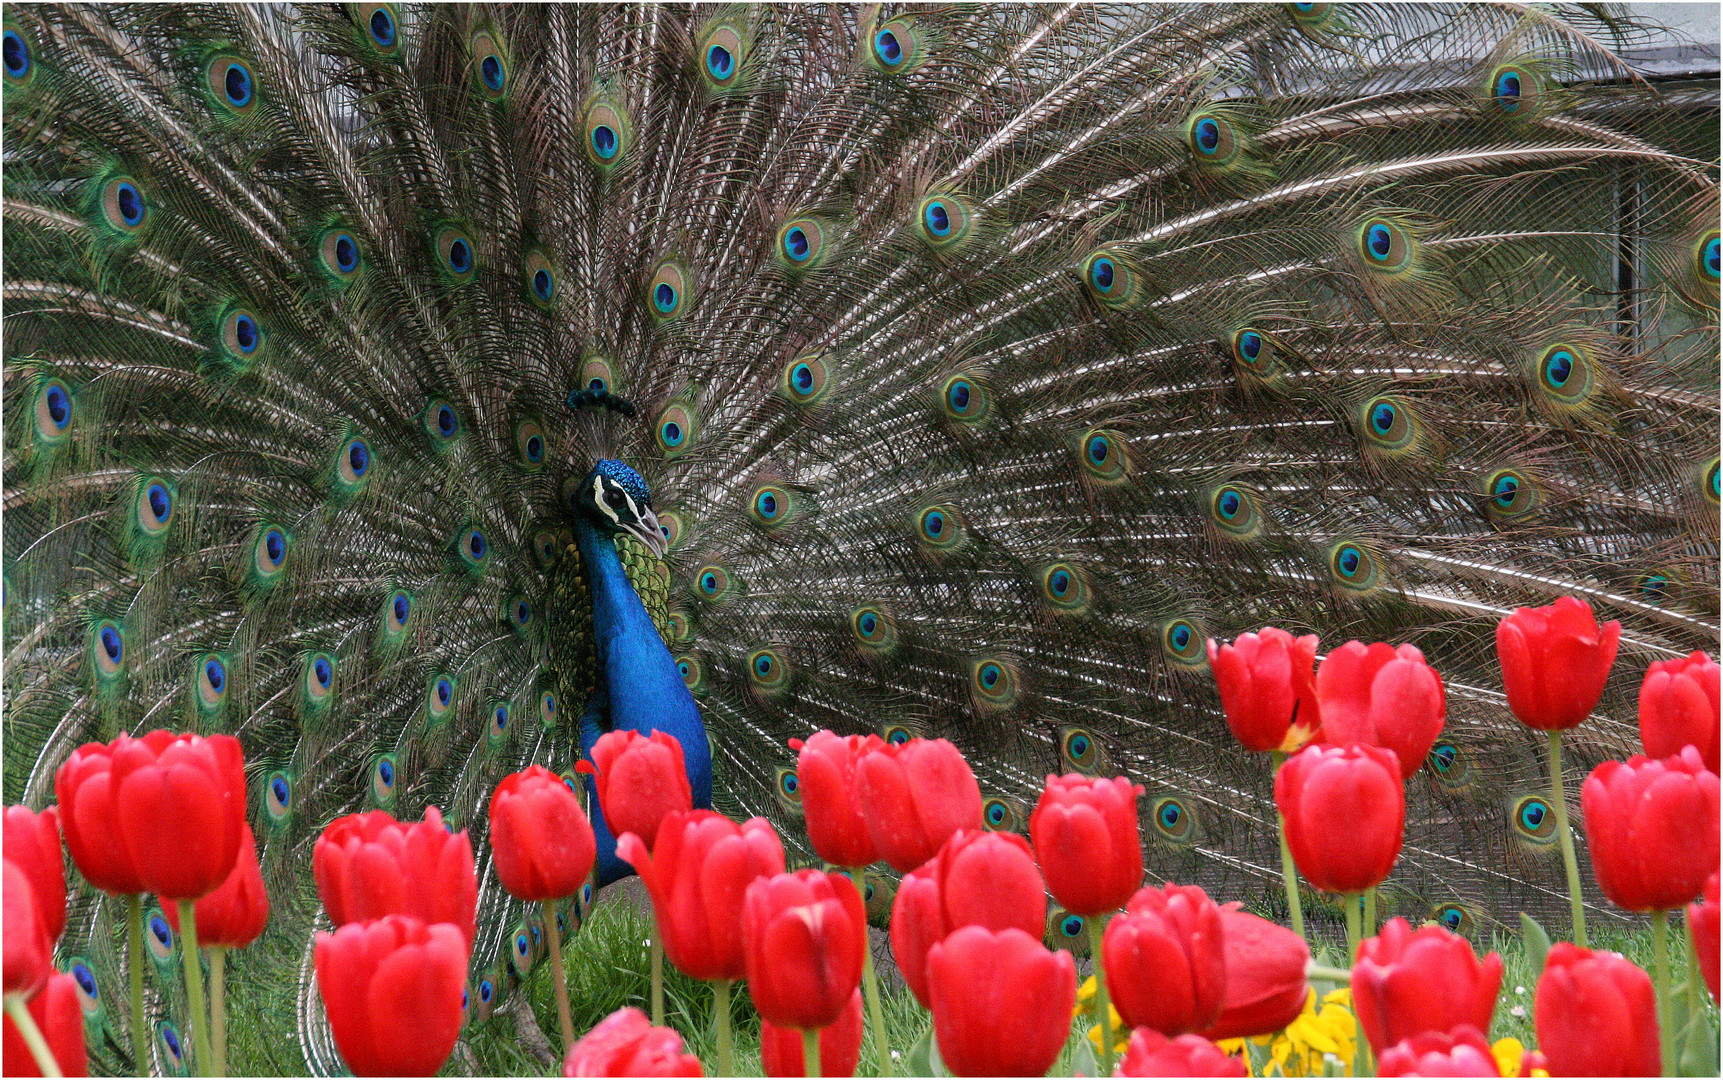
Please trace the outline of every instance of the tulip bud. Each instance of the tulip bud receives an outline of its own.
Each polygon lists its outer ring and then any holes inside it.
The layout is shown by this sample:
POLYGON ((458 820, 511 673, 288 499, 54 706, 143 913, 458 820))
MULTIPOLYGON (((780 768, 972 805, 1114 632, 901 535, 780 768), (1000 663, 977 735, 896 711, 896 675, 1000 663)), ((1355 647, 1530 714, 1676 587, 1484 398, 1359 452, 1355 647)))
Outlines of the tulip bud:
POLYGON ((1643 681, 1639 697, 1639 726, 1646 755, 1655 759, 1678 755, 1684 745, 1696 745, 1708 771, 1719 773, 1720 667, 1701 651, 1694 651, 1688 657, 1658 661, 1651 664, 1643 681))
POLYGON ((1548 607, 1518 608, 1497 626, 1497 649, 1509 708, 1522 723, 1539 730, 1567 730, 1579 725, 1597 705, 1616 654, 1620 635, 1620 622, 1611 621, 1599 627, 1588 604, 1574 596, 1564 596, 1548 607))
POLYGON ((860 982, 867 945, 866 913, 861 897, 847 876, 808 870, 753 880, 746 888, 743 905, 744 965, 750 993, 763 1021, 802 1030, 822 1028, 837 1020, 860 982))
MULTIPOLYGON (((63 1076, 84 1076, 88 1067, 84 1034, 84 1015, 76 982, 70 974, 56 974, 50 977, 43 989, 28 1001, 27 1006, 32 1018, 41 1032, 63 1076)), ((10 1016, 4 1018, 3 1049, 3 1074, 8 1077, 34 1077, 42 1075, 37 1063, 10 1016)))
POLYGON ((643 841, 632 833, 623 834, 617 845, 618 856, 634 865, 650 894, 665 953, 684 973, 701 980, 734 980, 745 975, 742 921, 744 895, 751 882, 784 873, 785 862, 782 845, 768 820, 754 817, 740 826, 713 811, 689 810, 669 812, 660 823, 656 852, 649 854, 643 841))
POLYGON ((326 827, 313 847, 313 872, 319 896, 334 926, 397 914, 413 916, 429 923, 448 922, 458 926, 470 944, 476 925, 477 883, 473 853, 466 831, 448 833, 437 807, 427 807, 423 823, 401 823, 383 810, 337 818, 326 827))
POLYGON ((215 889, 227 878, 237 858, 247 804, 242 751, 238 740, 228 735, 201 736, 153 730, 142 738, 120 742, 112 754, 112 780, 118 831, 145 888, 168 900, 196 899, 215 889))
MULTIPOLYGON (((196 901, 195 914, 198 943, 203 947, 240 948, 247 946, 261 934, 267 922, 269 905, 256 854, 256 842, 249 824, 242 822, 242 838, 234 868, 219 887, 196 901)), ((179 933, 178 904, 164 905, 164 913, 175 933, 179 933)))
POLYGON ((1071 773, 1063 777, 1049 776, 1030 820, 1030 835, 1050 892, 1065 909, 1090 917, 1115 910, 1125 903, 1142 883, 1143 864, 1136 799, 1144 790, 1122 777, 1104 780, 1071 773))
POLYGON ((576 794, 557 774, 538 764, 503 778, 494 791, 490 806, 491 845, 499 881, 511 895, 526 901, 546 901, 579 893, 596 860, 596 837, 576 794))
POLYGON ((1132 1033, 1126 1053, 1113 1076, 1128 1077, 1245 1077, 1249 1075, 1246 1064, 1241 1058, 1230 1056, 1209 1040, 1194 1034, 1184 1034, 1171 1039, 1151 1027, 1139 1027, 1132 1033))
POLYGON ((1213 1040, 1268 1034, 1282 1030, 1300 1015, 1309 993, 1305 972, 1311 956, 1305 940, 1298 934, 1267 920, 1240 910, 1236 902, 1221 906, 1226 978, 1223 1009, 1217 1023, 1199 1034, 1213 1040))
POLYGON ((1385 748, 1355 744, 1347 747, 1311 746, 1285 761, 1275 777, 1275 803, 1285 819, 1285 838, 1300 872, 1314 888, 1341 893, 1358 893, 1387 879, 1401 847, 1405 813, 1403 781, 1398 760, 1385 748))
POLYGON ((798 750, 797 775, 808 839, 821 859, 835 866, 854 867, 870 865, 880 859, 859 800, 858 765, 863 756, 883 748, 883 740, 874 735, 841 737, 824 729, 805 740, 790 740, 791 747, 798 750))
POLYGON ((1027 842, 1017 834, 960 829, 947 840, 933 861, 946 934, 967 925, 980 925, 989 929, 1020 928, 1033 936, 1042 933, 1046 914, 1046 891, 1027 842))
POLYGON ((462 1000, 469 950, 460 928, 448 923, 428 924, 411 916, 393 915, 372 921, 352 923, 316 936, 314 958, 317 982, 338 1051, 356 1076, 433 1075, 442 1067, 453 1048, 462 1024, 462 1000))
POLYGON ((1042 1076, 1056 1060, 1068 1034, 1076 998, 1075 963, 1069 952, 1048 950, 1035 938, 1015 928, 995 932, 976 925, 959 929, 931 949, 926 963, 935 1034, 941 1059, 955 1076, 1042 1076))
POLYGON ((30 880, 40 919, 50 942, 58 942, 65 924, 66 886, 57 810, 52 805, 38 814, 21 805, 5 808, 2 844, 6 858, 18 866, 30 880))
POLYGON ((650 850, 654 847, 660 822, 672 811, 693 809, 692 790, 686 770, 683 748, 674 736, 658 730, 647 736, 633 730, 617 729, 600 736, 591 752, 592 764, 577 766, 581 771, 593 771, 602 815, 613 836, 634 832, 650 850))
POLYGON ((901 873, 911 871, 929 860, 956 830, 981 828, 982 802, 976 779, 957 748, 945 740, 911 739, 901 744, 886 744, 863 755, 857 765, 859 803, 865 813, 870 833, 882 858, 901 873))
POLYGON ((1211 1028, 1219 1019, 1224 1003, 1227 978, 1221 909, 1199 887, 1168 884, 1163 888, 1145 887, 1133 896, 1124 915, 1111 919, 1103 936, 1103 962, 1111 1000, 1128 1028, 1151 1028, 1169 1036, 1211 1028))
POLYGON ((1230 645, 1218 645, 1211 638, 1207 650, 1229 728, 1241 744, 1251 751, 1294 753, 1315 736, 1322 724, 1315 687, 1314 665, 1318 639, 1314 634, 1297 637, 1275 627, 1264 627, 1260 632, 1243 634, 1230 645))
POLYGON ((1385 747, 1395 754, 1402 779, 1408 778, 1421 767, 1445 722, 1445 695, 1440 677, 1425 661, 1421 652, 1412 645, 1391 646, 1380 642, 1367 645, 1353 640, 1328 654, 1316 672, 1316 689, 1323 721, 1323 740, 1330 745, 1360 744, 1385 747))
POLYGON ((1719 900, 1719 873, 1713 872, 1707 880, 1704 890, 1702 903, 1690 904, 1687 909, 1689 930, 1692 936, 1700 972, 1715 1001, 1719 998, 1720 945, 1719 940, 1720 907, 1719 900))
POLYGON ((3 941, 5 994, 29 996, 35 993, 52 974, 51 959, 52 947, 42 923, 31 883, 26 873, 8 858, 3 860, 3 888, 0 893, 4 911, 3 941))
POLYGON ((1698 750, 1688 745, 1680 754, 1660 761, 1635 755, 1628 762, 1606 761, 1594 769, 1583 785, 1581 800, 1594 874, 1601 889, 1613 903, 1633 911, 1667 910, 1684 905, 1700 893, 1707 877, 1719 869, 1719 777, 1704 769, 1698 750))
POLYGON ((1477 1028, 1467 1025, 1460 1025, 1447 1032, 1427 1030, 1406 1037, 1381 1053, 1377 1075, 1381 1077, 1405 1076, 1448 1077, 1468 1076, 1497 1077, 1501 1075, 1491 1048, 1477 1028))
POLYGON ((684 1052, 680 1035, 672 1029, 652 1026, 646 1015, 637 1008, 625 1007, 612 1013, 573 1045, 565 1056, 562 1072, 563 1077, 698 1077, 704 1075, 698 1058, 684 1052))
POLYGON ((1503 969, 1501 957, 1492 951, 1480 962, 1468 941, 1439 926, 1424 926, 1414 931, 1404 918, 1393 918, 1378 935, 1361 941, 1351 977, 1352 998, 1357 1018, 1374 1051, 1380 1054, 1388 1047, 1424 1032, 1444 1032, 1464 1025, 1486 1033, 1493 1015, 1503 969))
POLYGON ((1536 991, 1534 1018, 1540 1051, 1547 1057, 1549 1073, 1554 1076, 1658 1076, 1661 1070, 1658 1020, 1652 981, 1644 971, 1618 954, 1582 949, 1565 941, 1551 946, 1536 991))
MULTIPOLYGON (((819 1030, 820 1077, 848 1077, 853 1075, 858 1064, 863 1033, 862 992, 858 989, 836 1022, 819 1030)), ((762 1019, 761 1030, 762 1069, 767 1077, 805 1077, 805 1055, 802 1033, 799 1029, 778 1027, 762 1019)))
POLYGON ((91 742, 77 748, 55 773, 56 800, 68 852, 87 881, 98 889, 116 895, 142 893, 146 888, 119 833, 112 768, 113 752, 131 740, 123 734, 110 744, 91 742))

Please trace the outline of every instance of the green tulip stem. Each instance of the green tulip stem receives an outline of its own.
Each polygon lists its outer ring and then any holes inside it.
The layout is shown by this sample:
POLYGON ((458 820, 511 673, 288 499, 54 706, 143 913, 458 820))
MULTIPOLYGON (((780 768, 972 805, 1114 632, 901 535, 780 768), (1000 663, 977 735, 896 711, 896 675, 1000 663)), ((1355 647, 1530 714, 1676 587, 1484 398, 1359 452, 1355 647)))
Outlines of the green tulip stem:
POLYGON ((1365 891, 1364 898, 1364 920, 1360 940, 1375 936, 1377 929, 1377 888, 1373 886, 1365 891))
MULTIPOLYGON (((1700 989, 1702 978, 1698 962, 1698 946, 1692 935, 1692 920, 1688 917, 1687 922, 1688 933, 1684 935, 1689 946, 1687 953, 1687 977, 1685 981, 1687 996, 1687 1004, 1686 1015, 1690 1018, 1699 1016, 1701 1008, 1700 989)), ((1682 1049, 1685 1053, 1691 1050, 1690 1046, 1684 1045, 1682 1049)))
MULTIPOLYGON (((1298 885, 1297 871, 1286 836, 1286 819, 1277 811, 1278 833, 1282 871, 1290 916, 1291 928, 1294 933, 1304 938, 1304 927, 1301 897, 1298 885)), ((1280 751, 1272 751, 1271 758, 1274 773, 1278 771, 1288 755, 1280 751)))
POLYGON ((145 1073, 148 1049, 144 1015, 143 970, 143 938, 141 894, 131 894, 127 897, 128 917, 128 931, 126 957, 130 989, 134 1068, 139 1075, 145 1073))
POLYGON ((730 1004, 730 995, 732 980, 714 980, 717 1057, 717 1075, 726 1077, 734 1075, 730 1004))
POLYGON ((1090 951, 1096 985, 1096 993, 1093 1005, 1095 1018, 1101 1029, 1102 1040, 1101 1049, 1102 1066, 1101 1076, 1112 1076, 1114 1060, 1114 1035, 1111 1020, 1111 1010, 1105 982, 1103 955, 1104 930, 1109 914, 1087 917, 1090 940, 1090 951))
POLYGON ((177 900, 181 927, 181 951, 188 997, 189 1015, 198 1067, 199 1071, 210 1068, 213 1062, 213 1054, 210 1046, 208 1017, 201 974, 195 920, 195 900, 177 900))
MULTIPOLYGON (((891 1053, 885 1026, 871 946, 865 950, 864 957, 863 987, 876 1050, 877 1074, 881 1077, 892 1076, 891 1053)), ((865 867, 851 867, 849 872, 858 893, 866 903, 865 867)))
POLYGON ((804 1056, 805 1076, 811 1078, 821 1076, 820 1065, 819 1029, 804 1029, 802 1033, 804 1056))
POLYGON ((552 900, 541 901, 552 964, 553 982, 565 1057, 574 1044, 574 1037, 569 996, 564 966, 561 935, 556 912, 552 900))
POLYGON ((651 1018, 654 1026, 662 1026, 664 1019, 663 992, 663 955, 661 933, 656 927, 650 943, 651 987, 651 1018))
MULTIPOLYGON (((1347 940, 1347 955, 1349 963, 1356 963, 1359 944, 1361 940, 1361 896, 1357 893, 1346 893, 1342 901, 1345 913, 1347 940)), ((1368 1075, 1367 1056, 1367 1042, 1361 1024, 1357 1028, 1352 1075, 1359 1077, 1368 1075)))
POLYGON ((1656 990, 1656 1004, 1661 1054, 1661 1076, 1675 1076, 1675 1032, 1671 1030, 1668 998, 1670 989, 1668 933, 1668 911, 1660 909, 1652 913, 1653 947, 1656 990))
POLYGON ((21 994, 6 994, 4 998, 4 1012, 12 1020, 31 1053, 42 1077, 59 1077, 63 1076, 53 1053, 28 1009, 25 997, 21 994))
POLYGON ((218 946, 207 948, 210 964, 210 997, 211 1033, 214 1051, 213 1062, 213 1074, 218 1077, 226 1077, 227 1053, 227 1029, 225 1005, 225 962, 226 948, 218 946))
POLYGON ((1575 944, 1582 948, 1588 948, 1588 943, 1583 911, 1581 885, 1576 855, 1569 823, 1561 758, 1561 731, 1552 729, 1548 734, 1550 752, 1551 796, 1556 817, 1561 849, 1566 870, 1575 944))

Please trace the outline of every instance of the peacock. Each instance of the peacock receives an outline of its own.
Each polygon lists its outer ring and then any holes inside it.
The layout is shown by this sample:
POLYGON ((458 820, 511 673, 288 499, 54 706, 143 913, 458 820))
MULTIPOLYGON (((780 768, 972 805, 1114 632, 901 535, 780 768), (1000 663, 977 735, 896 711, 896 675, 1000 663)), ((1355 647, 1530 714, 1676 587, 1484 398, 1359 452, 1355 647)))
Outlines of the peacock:
MULTIPOLYGON (((49 803, 54 769, 81 742, 158 727, 238 735, 276 914, 243 978, 304 983, 317 909, 307 851, 335 815, 379 807, 416 820, 431 805, 473 836, 484 888, 469 996, 477 1024, 542 951, 536 918, 496 888, 485 842, 485 802, 499 777, 536 762, 568 774, 607 729, 668 730, 683 743, 697 803, 799 832, 792 739, 819 729, 952 739, 981 778, 989 827, 1020 830, 1048 772, 1106 772, 1139 782, 1149 875, 1269 906, 1280 875, 1268 764, 1230 739, 1207 666, 1207 645, 1262 626, 1419 645, 1447 683, 1448 727, 1408 790, 1408 835, 1383 908, 1469 932, 1566 909, 1540 741, 1506 711, 1491 635, 1509 610, 1573 593, 1625 627, 1609 694, 1570 741, 1569 775, 1637 749, 1633 695, 1647 662, 1718 644, 1718 82, 1647 77, 1619 58, 1647 28, 1598 5, 359 5, 10 5, 4 10, 5 800, 49 803)), ((79 976, 100 1066, 137 1069, 122 1029, 114 900, 76 888, 61 964, 79 976)), ((340 1067, 305 1008, 284 1071, 340 1067)), ((157 1068, 178 1061, 173 980, 152 991, 157 1068)), ((173 934, 152 912, 151 955, 171 966, 173 934)), ((629 872, 604 833, 597 885, 629 872)))

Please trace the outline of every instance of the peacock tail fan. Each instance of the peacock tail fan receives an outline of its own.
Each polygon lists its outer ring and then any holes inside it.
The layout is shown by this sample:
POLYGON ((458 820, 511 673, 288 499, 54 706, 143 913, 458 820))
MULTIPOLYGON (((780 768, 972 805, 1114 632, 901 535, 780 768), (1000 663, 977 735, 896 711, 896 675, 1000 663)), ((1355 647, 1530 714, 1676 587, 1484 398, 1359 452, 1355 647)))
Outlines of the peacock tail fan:
MULTIPOLYGON (((533 762, 565 773, 642 690, 688 702, 705 726, 691 761, 726 814, 764 814, 802 845, 788 740, 820 729, 950 738, 968 755, 1002 827, 1021 830, 1048 772, 1124 773, 1140 784, 1148 872, 1261 905, 1279 881, 1269 767, 1227 734, 1205 647, 1261 626, 1419 645, 1448 685, 1449 727, 1409 791, 1407 845, 1383 904, 1468 929, 1563 912, 1540 745, 1504 708, 1492 629, 1511 609, 1574 593, 1623 626, 1621 655, 1597 714, 1567 737, 1569 774, 1635 749, 1633 699, 1646 664, 1718 642, 1718 82, 1638 74, 1613 52, 1649 41, 1650 28, 1588 5, 1525 9, 1463 5, 785 6, 25 5, 5 11, 5 798, 45 805, 55 769, 80 742, 158 727, 236 734, 247 750, 253 822, 278 915, 243 972, 274 987, 256 1007, 300 1039, 258 1069, 339 1068, 310 987, 310 844, 334 816, 378 807, 414 820, 433 804, 474 839, 483 885, 467 1015, 482 1026, 543 958, 543 926, 494 885, 484 819, 496 780, 533 762), (621 661, 598 597, 627 593, 657 633, 621 661), (580 516, 606 483, 625 490, 629 522, 580 516)), ((101 997, 90 1024, 123 1031, 118 905, 80 891, 61 960, 85 964, 101 997)), ((166 1059, 180 1052, 175 990, 149 1005, 166 1059)), ((127 1038, 90 1040, 114 1069, 127 1038)))

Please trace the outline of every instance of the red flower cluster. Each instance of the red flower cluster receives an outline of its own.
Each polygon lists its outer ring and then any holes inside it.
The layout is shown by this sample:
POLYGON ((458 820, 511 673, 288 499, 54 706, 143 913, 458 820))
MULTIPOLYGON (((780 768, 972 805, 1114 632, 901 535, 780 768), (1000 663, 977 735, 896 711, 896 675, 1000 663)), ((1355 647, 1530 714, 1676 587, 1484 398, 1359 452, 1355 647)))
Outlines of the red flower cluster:
POLYGON ((563 1077, 696 1077, 704 1075, 698 1058, 684 1052, 681 1037, 671 1029, 654 1027, 640 1009, 628 1007, 616 1011, 596 1026, 570 1048, 564 1060, 562 1073, 563 1077))

